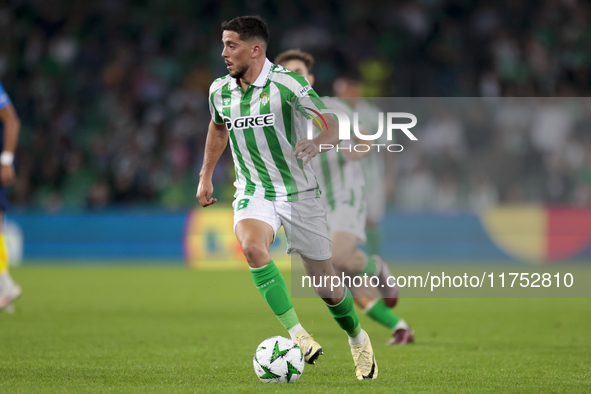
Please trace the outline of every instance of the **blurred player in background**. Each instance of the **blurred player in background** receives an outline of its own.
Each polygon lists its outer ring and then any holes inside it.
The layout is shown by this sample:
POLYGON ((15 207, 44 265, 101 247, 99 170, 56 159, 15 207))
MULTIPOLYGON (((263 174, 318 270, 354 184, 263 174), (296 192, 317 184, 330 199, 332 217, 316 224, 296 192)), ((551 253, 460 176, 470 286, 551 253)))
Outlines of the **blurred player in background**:
POLYGON ((15 182, 14 155, 16 148, 20 126, 20 122, 13 105, 10 100, 1 83, 0 84, 0 150, 2 153, 0 155, 0 310, 10 312, 14 310, 13 302, 21 295, 21 288, 13 280, 9 274, 9 258, 5 240, 2 230, 4 214, 9 205, 8 194, 8 187, 15 182))
MULTIPOLYGON (((327 216, 333 254, 333 264, 335 268, 350 275, 360 275, 377 276, 383 286, 378 286, 377 290, 371 287, 352 287, 351 291, 357 304, 369 317, 390 329, 393 335, 387 344, 401 344, 411 343, 415 340, 412 331, 406 322, 388 309, 396 305, 398 294, 398 289, 386 285, 387 279, 391 274, 385 261, 380 256, 367 254, 358 246, 366 243, 365 231, 367 206, 365 197, 366 189, 363 173, 358 155, 333 149, 312 159, 313 168, 318 177, 322 192, 322 199, 328 212, 327 216), (379 289, 381 297, 377 294, 379 289)), ((313 85, 314 77, 311 73, 314 61, 311 55, 299 50, 289 50, 277 56, 275 63, 301 75, 313 85)), ((327 108, 333 108, 344 112, 353 120, 352 108, 345 102, 337 98, 325 97, 321 99, 327 108)), ((341 146, 351 142, 343 141, 341 146)))
MULTIPOLYGON (((292 115, 291 101, 297 97, 318 97, 306 80, 296 73, 290 72, 266 59, 268 32, 265 22, 258 16, 237 17, 222 24, 223 57, 230 74, 214 81, 210 88, 209 97, 211 117, 206 142, 204 159, 196 196, 203 207, 214 204, 212 177, 214 168, 229 140, 236 173, 234 211, 234 231, 250 267, 251 274, 257 288, 276 316, 302 350, 306 361, 312 364, 323 352, 320 346, 300 324, 283 277, 270 256, 270 247, 279 228, 283 225, 288 243, 288 253, 298 252, 301 256, 308 276, 335 275, 331 259, 330 239, 327 231, 326 212, 320 200, 319 186, 309 160, 319 153, 319 144, 339 144, 336 121, 331 122, 333 133, 327 129, 312 141, 304 137, 305 131, 294 128, 289 120, 292 115)), ((337 324, 347 333, 358 379, 376 379, 378 370, 369 336, 362 330, 348 289, 344 286, 333 289, 319 286, 314 289, 324 301, 337 324)))
MULTIPOLYGON (((368 250, 370 254, 379 254, 381 243, 381 223, 384 219, 386 202, 386 190, 394 188, 389 178, 385 178, 385 167, 390 171, 394 171, 394 155, 386 155, 378 153, 377 150, 370 150, 367 155, 360 160, 364 175, 366 185, 368 250)), ((354 111, 359 114, 359 122, 370 134, 374 134, 378 129, 378 122, 380 109, 364 98, 360 78, 355 74, 351 73, 335 80, 333 84, 334 93, 352 106, 354 111)), ((387 141, 385 133, 375 143, 389 144, 396 141, 387 141)))

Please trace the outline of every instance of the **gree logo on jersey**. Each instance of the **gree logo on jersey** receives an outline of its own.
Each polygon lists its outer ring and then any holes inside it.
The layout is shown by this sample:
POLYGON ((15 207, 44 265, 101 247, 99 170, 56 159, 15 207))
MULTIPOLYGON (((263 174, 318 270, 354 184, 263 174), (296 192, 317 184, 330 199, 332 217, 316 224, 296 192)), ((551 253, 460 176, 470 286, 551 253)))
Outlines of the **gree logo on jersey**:
POLYGON ((247 128, 260 127, 273 126, 275 122, 275 113, 262 115, 252 116, 246 116, 237 118, 233 120, 228 117, 224 117, 223 119, 227 129, 229 130, 236 129, 243 129, 247 128))

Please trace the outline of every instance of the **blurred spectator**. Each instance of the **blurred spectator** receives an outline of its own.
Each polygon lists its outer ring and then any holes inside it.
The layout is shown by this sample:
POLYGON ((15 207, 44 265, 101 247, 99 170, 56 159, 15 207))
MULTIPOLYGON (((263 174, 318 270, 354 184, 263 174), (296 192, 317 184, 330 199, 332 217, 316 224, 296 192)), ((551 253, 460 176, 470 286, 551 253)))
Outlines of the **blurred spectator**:
POLYGON ((458 180, 455 174, 451 173, 444 173, 440 178, 437 185, 434 196, 433 207, 434 212, 441 213, 454 213, 459 212, 461 206, 459 198, 459 187, 458 180))
POLYGON ((460 119, 455 116, 450 108, 435 108, 432 115, 426 123, 422 136, 421 143, 421 147, 427 155, 438 158, 444 156, 449 157, 457 161, 461 160, 465 156, 466 146, 464 131, 464 127, 460 119))
MULTIPOLYGON (((18 181, 12 191, 15 204, 51 210, 139 203, 175 208, 192 206, 209 117, 207 91, 212 80, 227 73, 221 59, 219 23, 238 15, 257 13, 267 19, 271 33, 269 59, 283 50, 298 47, 316 56, 316 91, 326 95, 338 73, 356 68, 363 80, 363 93, 372 96, 507 96, 588 96, 591 92, 591 3, 582 1, 422 1, 378 2, 299 0, 292 2, 211 2, 108 1, 22 0, 0 4, 0 29, 11 34, 0 35, 0 77, 22 119, 21 142, 17 153, 18 181)), ((479 211, 496 202, 525 201, 590 204, 591 162, 588 107, 557 106, 555 102, 543 102, 536 112, 505 100, 504 107, 493 113, 479 106, 451 111, 431 107, 433 117, 424 125, 420 150, 406 150, 397 173, 400 185, 388 200, 405 210, 479 211)), ((231 199, 232 166, 229 151, 224 152, 214 175, 221 201, 231 199)))
POLYGON ((87 198, 86 203, 88 208, 93 209, 102 209, 107 207, 110 201, 110 195, 111 193, 109 185, 104 179, 97 179, 90 188, 87 198))
POLYGON ((429 211, 433 205, 432 200, 436 187, 435 181, 429 169, 422 163, 418 163, 407 176, 401 176, 400 185, 397 189, 400 195, 399 201, 399 207, 403 210, 414 213, 429 211))
POLYGON ((499 201, 498 191, 495 186, 491 181, 489 177, 482 173, 472 175, 470 182, 468 198, 468 206, 470 211, 477 214, 485 211, 486 209, 494 207, 499 201))

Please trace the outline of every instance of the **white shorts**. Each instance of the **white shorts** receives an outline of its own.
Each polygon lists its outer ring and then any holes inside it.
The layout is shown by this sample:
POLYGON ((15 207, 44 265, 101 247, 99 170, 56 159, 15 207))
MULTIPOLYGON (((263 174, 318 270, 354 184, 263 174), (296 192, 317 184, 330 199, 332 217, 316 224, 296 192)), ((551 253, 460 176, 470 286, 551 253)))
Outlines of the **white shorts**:
POLYGON ((244 219, 255 219, 269 224, 273 229, 275 237, 282 224, 285 231, 287 242, 287 254, 299 254, 312 260, 325 260, 332 257, 330 241, 326 217, 326 211, 319 198, 314 198, 291 202, 285 201, 272 201, 257 197, 241 195, 237 195, 232 205, 234 210, 234 232, 238 222, 244 219))
POLYGON ((366 243, 366 234, 365 230, 366 224, 366 210, 359 207, 358 204, 353 205, 340 203, 336 205, 334 210, 329 210, 327 214, 329 233, 332 234, 336 232, 343 232, 355 235, 358 240, 358 244, 362 245, 366 243))

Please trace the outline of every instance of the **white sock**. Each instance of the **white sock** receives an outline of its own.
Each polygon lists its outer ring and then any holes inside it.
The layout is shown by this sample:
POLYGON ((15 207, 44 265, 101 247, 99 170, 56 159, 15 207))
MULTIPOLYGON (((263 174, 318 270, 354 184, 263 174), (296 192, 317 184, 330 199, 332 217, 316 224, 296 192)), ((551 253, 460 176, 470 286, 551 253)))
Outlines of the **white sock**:
POLYGON ((365 314, 367 314, 375 305, 381 298, 377 298, 372 301, 369 302, 363 310, 362 312, 365 314))
POLYGON ((302 325, 298 323, 297 325, 288 330, 290 336, 292 340, 295 338, 296 333, 297 333, 302 330, 304 330, 303 326, 302 325))
POLYGON ((406 322, 402 319, 401 318, 392 330, 393 333, 400 329, 402 329, 409 330, 410 328, 406 322))
POLYGON ((0 288, 5 287, 10 287, 14 285, 14 283, 8 272, 4 272, 4 273, 0 275, 0 288))
POLYGON ((355 337, 349 337, 349 344, 352 346, 358 345, 362 343, 365 339, 365 334, 363 330, 359 333, 359 335, 355 337))

